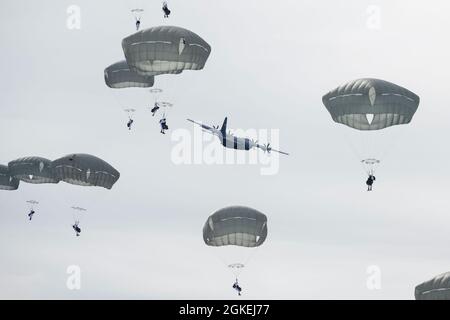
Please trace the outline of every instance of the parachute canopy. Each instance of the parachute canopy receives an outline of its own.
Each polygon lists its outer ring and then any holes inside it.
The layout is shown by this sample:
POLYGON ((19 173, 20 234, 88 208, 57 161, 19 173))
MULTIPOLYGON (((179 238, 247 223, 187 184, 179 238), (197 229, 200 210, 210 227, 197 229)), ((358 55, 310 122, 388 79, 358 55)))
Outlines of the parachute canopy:
POLYGON ((223 246, 232 245, 244 247, 257 247, 264 243, 267 236, 267 218, 263 213, 251 208, 240 206, 231 206, 217 211, 210 216, 206 222, 203 229, 203 238, 206 245, 211 246, 223 246))
POLYGON ((104 72, 104 76, 106 85, 111 88, 131 88, 129 87, 143 88, 152 87, 154 83, 154 76, 143 76, 136 73, 130 70, 125 60, 114 63, 107 67, 104 72))
POLYGON ((80 223, 83 219, 87 211, 88 210, 82 207, 77 206, 73 206, 71 207, 72 211, 72 216, 75 223, 80 223))
POLYGON ((33 200, 27 200, 26 203, 28 203, 30 207, 30 211, 31 210, 33 211, 35 207, 39 204, 39 201, 33 200))
POLYGON ((36 184, 49 183, 57 183, 60 181, 55 176, 52 170, 51 165, 51 161, 47 159, 39 157, 25 157, 9 162, 8 166, 10 174, 16 178, 28 183, 36 184))
POLYGON ((97 186, 111 189, 114 184, 120 177, 120 173, 109 164, 103 160, 94 156, 86 154, 71 154, 56 160, 52 162, 52 167, 57 178, 68 183, 83 186, 97 186))
POLYGON ((139 31, 123 39, 122 46, 126 59, 127 63, 131 70, 136 72, 141 75, 148 76, 163 74, 174 74, 182 72, 184 70, 198 70, 203 69, 211 51, 211 46, 195 33, 183 28, 172 26, 158 26, 139 31))
POLYGON ((9 171, 9 167, 2 165, 0 165, 0 190, 17 190, 19 185, 20 181, 12 176, 9 171))
POLYGON ((135 19, 140 20, 142 15, 144 11, 144 9, 139 8, 135 8, 131 10, 131 12, 135 18, 135 19))
POLYGON ((450 300, 450 272, 448 272, 443 274, 439 275, 434 278, 419 285, 415 289, 415 296, 416 300, 450 300))
POLYGON ((163 90, 159 88, 153 88, 149 90, 152 94, 158 94, 163 92, 163 90))
POLYGON ((330 113, 334 121, 358 130, 379 130, 395 125, 406 124, 410 122, 419 105, 420 99, 416 94, 404 88, 392 83, 382 80, 366 78, 349 82, 337 88, 323 96, 322 100, 325 106, 330 113))
POLYGON ((75 206, 70 207, 74 210, 81 211, 79 212, 84 212, 88 210, 86 209, 81 207, 75 206))

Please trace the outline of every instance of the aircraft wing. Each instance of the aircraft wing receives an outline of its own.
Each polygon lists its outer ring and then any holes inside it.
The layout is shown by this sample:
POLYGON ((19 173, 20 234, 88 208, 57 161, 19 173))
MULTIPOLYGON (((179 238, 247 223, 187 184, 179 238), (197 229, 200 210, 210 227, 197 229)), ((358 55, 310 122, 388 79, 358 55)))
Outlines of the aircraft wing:
POLYGON ((203 127, 201 128, 210 132, 210 133, 214 133, 215 129, 211 127, 195 121, 190 119, 186 119, 189 121, 200 126, 201 127, 203 127))
POLYGON ((274 149, 272 147, 271 151, 272 153, 272 151, 280 153, 280 154, 289 155, 289 153, 288 153, 274 149))
POLYGON ((288 155, 290 154, 288 153, 274 149, 270 147, 269 147, 266 145, 257 144, 256 146, 261 149, 265 152, 268 152, 269 153, 273 151, 281 154, 288 155))

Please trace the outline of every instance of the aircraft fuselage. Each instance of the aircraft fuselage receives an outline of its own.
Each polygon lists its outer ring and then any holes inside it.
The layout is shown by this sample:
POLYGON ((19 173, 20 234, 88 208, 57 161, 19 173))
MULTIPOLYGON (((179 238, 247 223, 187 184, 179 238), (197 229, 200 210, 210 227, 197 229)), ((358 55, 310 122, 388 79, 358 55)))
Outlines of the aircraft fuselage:
POLYGON ((252 146, 250 139, 246 138, 241 138, 227 134, 223 137, 218 136, 221 138, 221 143, 224 147, 233 149, 242 150, 249 150, 253 147, 252 146))

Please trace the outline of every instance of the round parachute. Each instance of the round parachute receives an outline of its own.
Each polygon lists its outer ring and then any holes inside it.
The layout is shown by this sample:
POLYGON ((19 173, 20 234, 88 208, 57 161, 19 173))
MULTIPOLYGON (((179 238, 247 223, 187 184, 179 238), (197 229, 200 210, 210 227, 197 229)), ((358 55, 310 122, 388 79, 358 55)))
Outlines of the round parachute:
POLYGON ((145 10, 140 8, 136 8, 131 10, 132 15, 136 18, 134 19, 140 20, 142 15, 144 11, 145 10))
POLYGON ((416 94, 404 88, 392 83, 382 80, 366 78, 352 81, 345 84, 337 88, 323 96, 322 100, 325 106, 330 113, 334 121, 358 130, 380 130, 391 126, 405 124, 410 122, 419 105, 420 99, 416 94))
POLYGON ((448 272, 443 274, 439 275, 434 278, 419 285, 415 289, 415 296, 416 300, 450 300, 450 272, 448 272))
POLYGON ((30 207, 30 210, 33 210, 35 206, 36 206, 40 203, 38 201, 34 200, 29 200, 25 202, 28 203, 30 207))
POLYGON ((322 99, 324 105, 330 113, 333 120, 338 123, 343 124, 342 129, 337 128, 343 135, 346 141, 368 175, 374 175, 381 159, 384 161, 386 155, 398 139, 399 134, 404 130, 399 125, 410 123, 418 107, 420 99, 416 94, 395 84, 383 80, 364 78, 349 82, 327 93, 322 99), (345 128, 349 126, 352 130, 345 128))
POLYGON ((231 206, 219 210, 212 214, 207 220, 203 229, 203 238, 205 243, 231 272, 237 277, 243 272, 244 268, 256 252, 256 250, 265 242, 267 235, 267 217, 262 213, 252 208, 241 206, 231 206))
POLYGON ((148 91, 153 95, 154 99, 154 103, 156 104, 157 103, 159 98, 163 91, 162 89, 158 88, 152 88, 148 91))
POLYGON ((88 211, 84 208, 76 206, 72 206, 71 208, 78 211, 88 211))
POLYGON ((9 171, 9 167, 2 165, 0 165, 0 190, 17 190, 19 185, 20 181, 12 176, 9 171))
POLYGON ((104 76, 105 82, 108 87, 116 89, 125 88, 145 88, 152 87, 154 83, 154 76, 143 76, 131 71, 126 62, 127 61, 119 61, 107 67, 104 72, 104 76))
POLYGON ((231 245, 245 247, 257 247, 263 244, 267 236, 267 217, 259 211, 251 208, 240 206, 232 206, 217 211, 209 217, 204 226, 203 231, 203 238, 206 245, 219 247, 231 245))
POLYGON ((57 178, 71 184, 85 186, 96 186, 103 187, 110 190, 114 184, 120 177, 120 173, 109 164, 103 160, 91 155, 85 154, 71 154, 56 160, 52 162, 52 167, 57 178))
POLYGON ((373 158, 369 158, 361 161, 362 164, 366 171, 368 175, 372 175, 375 173, 377 165, 382 161, 373 158))
POLYGON ((158 88, 153 88, 149 90, 151 92, 149 93, 155 94, 162 93, 163 91, 162 89, 158 88))
POLYGON ((173 107, 173 104, 169 102, 163 101, 164 102, 159 102, 159 104, 160 106, 165 108, 168 107, 173 107))
POLYGON ((73 206, 71 207, 72 211, 72 214, 73 222, 76 224, 80 223, 83 219, 87 211, 85 208, 77 206, 73 206))
POLYGON ((180 73, 184 70, 198 70, 203 69, 211 51, 211 46, 195 33, 183 28, 172 26, 159 26, 139 31, 123 39, 122 46, 126 59, 127 63, 131 70, 145 76, 151 76, 161 74, 175 74, 180 73))
POLYGON ((25 182, 34 184, 53 183, 57 183, 60 181, 55 176, 52 170, 51 166, 52 162, 47 159, 39 157, 25 157, 9 162, 8 167, 11 175, 20 180, 25 182))
POLYGON ((167 109, 173 107, 173 104, 169 102, 165 101, 160 101, 162 102, 158 102, 158 105, 162 108, 163 108, 164 112, 163 110, 163 116, 162 116, 163 118, 167 117, 168 113, 169 115, 169 109, 167 109))
POLYGON ((380 163, 380 160, 375 159, 371 158, 367 159, 365 159, 361 161, 363 164, 368 165, 374 165, 380 163))

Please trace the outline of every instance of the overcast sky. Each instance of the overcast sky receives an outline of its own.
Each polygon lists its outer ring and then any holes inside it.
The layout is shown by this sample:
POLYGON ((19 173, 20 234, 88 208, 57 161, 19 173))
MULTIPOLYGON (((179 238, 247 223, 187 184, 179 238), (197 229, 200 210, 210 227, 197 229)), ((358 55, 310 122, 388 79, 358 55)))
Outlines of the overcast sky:
POLYGON ((246 299, 412 299, 417 284, 450 269, 448 191, 449 133, 448 82, 450 47, 447 40, 450 26, 448 1, 375 0, 245 1, 170 0, 172 16, 164 20, 159 1, 109 1, 2 0, 0 4, 0 71, 0 164, 31 154, 53 160, 70 153, 89 153, 104 159, 122 173, 112 190, 75 186, 61 182, 56 185, 34 185, 22 183, 17 191, 0 191, 0 298, 43 299, 119 298, 132 299, 236 299, 231 286, 235 278, 203 242, 202 227, 210 213, 229 205, 247 205, 267 214, 269 234, 240 277, 246 299), (164 89, 163 99, 175 103, 168 116, 169 132, 161 136, 157 122, 145 107, 153 101, 146 90, 135 114, 135 127, 130 133, 125 126, 127 117, 123 110, 124 97, 104 85, 103 68, 124 58, 120 40, 135 31, 131 8, 143 6, 142 28, 172 24, 192 30, 209 43, 213 49, 204 69, 175 76, 156 77, 156 86, 164 89), (381 166, 372 193, 365 192, 365 174, 340 132, 344 127, 333 122, 321 100, 324 94, 344 82, 363 77, 380 78, 408 88, 420 96, 421 102, 411 124, 402 127, 402 135, 381 166), (261 165, 175 165, 170 155, 176 144, 170 134, 180 128, 194 132, 186 117, 219 125, 227 115, 230 129, 280 129, 279 143, 273 146, 292 154, 280 157, 278 174, 261 176, 261 165), (71 229, 73 204, 89 209, 82 222, 83 234, 77 239, 71 229), (66 269, 73 264, 81 268, 81 290, 68 290, 66 269), (67 7, 77 5, 81 10, 81 29, 67 29, 67 7), (369 266, 380 268, 381 289, 370 290, 367 285, 369 266), (27 221, 27 199, 39 200, 38 212, 31 223, 27 221))

